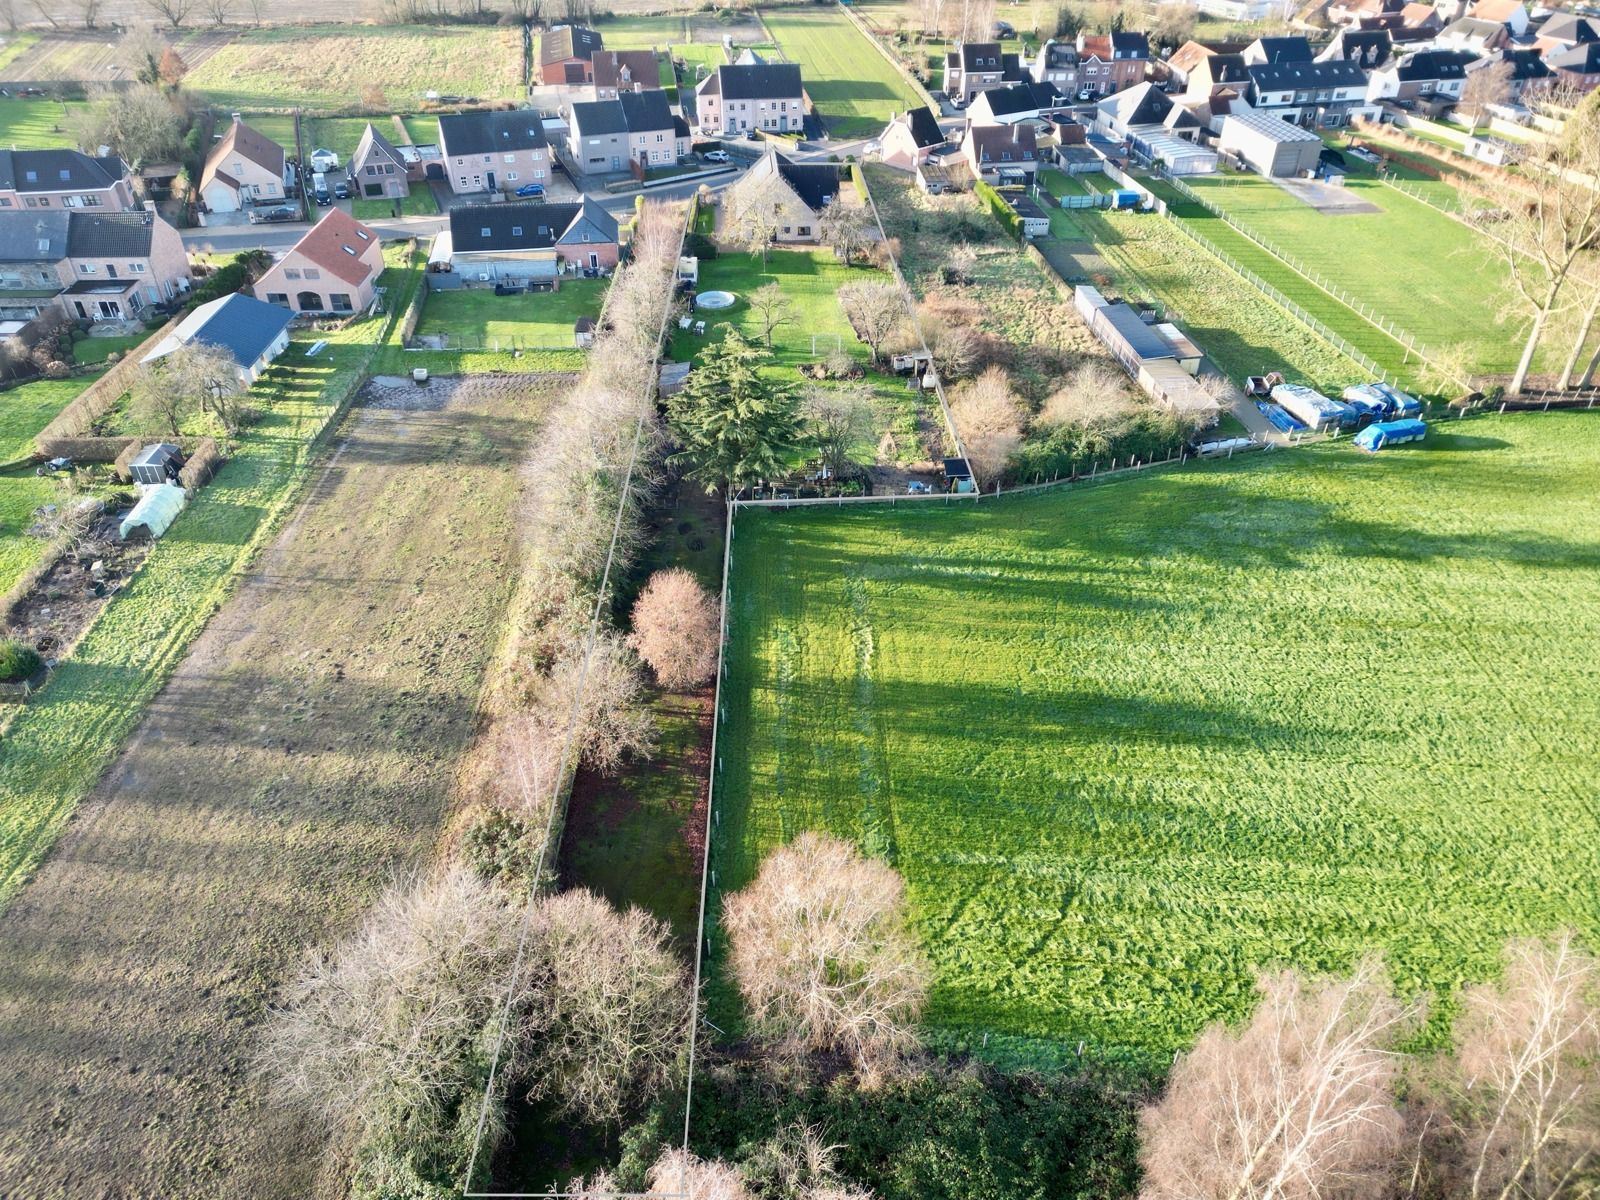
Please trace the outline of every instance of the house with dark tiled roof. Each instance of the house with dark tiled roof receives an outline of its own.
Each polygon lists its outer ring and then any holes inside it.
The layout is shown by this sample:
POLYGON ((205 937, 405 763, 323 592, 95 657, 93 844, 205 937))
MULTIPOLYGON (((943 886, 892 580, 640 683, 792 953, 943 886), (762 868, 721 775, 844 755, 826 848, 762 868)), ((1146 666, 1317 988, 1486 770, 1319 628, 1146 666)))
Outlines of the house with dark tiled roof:
POLYGON ((1009 124, 1025 120, 1032 120, 1065 106, 1068 100, 1054 84, 1029 81, 986 90, 980 94, 968 107, 968 120, 977 125, 1009 124))
POLYGON ((1238 95, 1248 91, 1251 81, 1249 69, 1241 53, 1218 53, 1206 57, 1198 62, 1187 74, 1186 94, 1191 97, 1210 96, 1226 89, 1238 95))
POLYGON ((621 93, 658 90, 662 87, 660 65, 655 51, 646 49, 631 50, 600 50, 595 53, 592 62, 594 100, 614 99, 621 93))
POLYGON ((70 212, 58 209, 29 212, 8 209, 0 211, 0 320, 29 320, 55 305, 56 299, 73 280, 66 255, 70 212))
POLYGON ((908 170, 913 170, 928 159, 935 151, 947 144, 947 139, 931 109, 923 106, 892 117, 879 139, 881 162, 908 170))
POLYGON ((824 209, 841 201, 841 176, 838 164, 794 162, 771 148, 745 175, 726 192, 724 202, 728 212, 737 212, 742 206, 754 203, 774 205, 776 218, 774 244, 812 243, 818 241, 819 221, 824 209))
POLYGON ((1508 49, 1496 55, 1479 59, 1467 65, 1467 77, 1469 82, 1475 73, 1482 70, 1499 70, 1505 73, 1512 100, 1535 96, 1554 87, 1557 72, 1545 62, 1541 51, 1534 47, 1508 49))
POLYGON ((791 132, 803 130, 806 104, 800 66, 796 64, 759 62, 742 65, 721 64, 695 87, 696 116, 702 132, 717 135, 739 135, 750 131, 791 132))
POLYGON ((132 319, 149 307, 174 301, 188 291, 190 275, 188 256, 178 231, 154 212, 152 208, 119 212, 73 211, 68 230, 67 253, 73 280, 61 299, 69 314, 81 319, 132 319))
POLYGON ((1031 184, 1038 170, 1038 154, 1036 134, 1032 124, 981 126, 966 125, 960 144, 961 152, 974 178, 992 183, 1013 184, 1031 184))
POLYGON ((1203 43, 1191 40, 1186 42, 1170 55, 1164 62, 1167 80, 1181 87, 1186 87, 1193 72, 1209 57, 1219 54, 1240 55, 1245 47, 1245 43, 1203 43))
POLYGON ((254 284, 255 297, 298 313, 331 313, 348 315, 365 309, 374 297, 377 280, 383 269, 382 251, 376 232, 339 208, 333 208, 254 284))
POLYGON ((1421 98, 1459 100, 1464 89, 1467 66, 1477 58, 1467 51, 1443 50, 1425 50, 1407 54, 1371 74, 1368 92, 1369 100, 1411 100, 1421 98))
POLYGON ((1372 70, 1386 63, 1393 54, 1393 39, 1386 29, 1365 30, 1347 26, 1338 30, 1330 41, 1317 55, 1317 61, 1329 61, 1342 60, 1354 62, 1365 69, 1372 70))
POLYGON ((454 274, 466 286, 506 283, 524 284, 557 280, 565 273, 615 269, 619 258, 619 228, 615 217, 590 196, 574 203, 513 202, 485 205, 462 205, 450 210, 449 228, 437 236, 429 261, 429 272, 454 274))
POLYGON ((1265 64, 1306 63, 1313 61, 1314 56, 1308 39, 1303 36, 1261 37, 1246 47, 1241 56, 1247 65, 1265 64))
POLYGON ((688 125, 672 112, 664 91, 657 89, 646 92, 625 92, 613 99, 572 104, 568 114, 568 150, 572 162, 582 174, 599 174, 628 170, 634 162, 647 169, 675 165, 680 157, 689 153, 691 141, 688 125))
POLYGON ((1368 73, 1354 61, 1340 59, 1322 62, 1294 62, 1252 65, 1248 68, 1251 80, 1248 98, 1252 106, 1259 111, 1306 126, 1341 126, 1358 117, 1374 116, 1375 112, 1367 97, 1368 73))
POLYGON ((238 212, 256 203, 281 204, 288 194, 291 178, 284 148, 242 121, 235 113, 231 122, 206 158, 197 192, 207 211, 215 213, 238 212))
POLYGON ((1567 49, 1551 52, 1544 56, 1545 63, 1556 73, 1554 81, 1555 86, 1571 89, 1580 93, 1587 93, 1600 87, 1600 41, 1577 44, 1567 49))
POLYGON ((1559 12, 1552 15, 1536 28, 1535 46, 1546 53, 1568 49, 1578 45, 1600 42, 1600 16, 1583 16, 1573 13, 1559 12))
POLYGON ((441 161, 453 191, 458 195, 511 190, 528 183, 548 183, 551 166, 550 148, 539 113, 529 108, 503 111, 476 112, 442 116, 438 119, 441 161))
POLYGON ((365 128, 357 148, 347 162, 346 171, 353 195, 364 198, 401 198, 409 195, 412 166, 398 148, 369 121, 365 128))
POLYGON ((137 207, 125 163, 116 156, 90 156, 74 149, 11 150, 0 150, 0 209, 77 208, 119 211, 137 207))
POLYGON ((140 361, 146 363, 157 361, 186 346, 197 343, 224 350, 234 362, 241 382, 248 388, 288 345, 288 330, 294 314, 277 305, 272 305, 242 293, 233 293, 198 306, 149 352, 140 361))
POLYGON ((999 42, 958 42, 954 48, 946 52, 944 90, 952 103, 959 107, 964 106, 986 89, 1003 85, 1005 69, 1004 59, 999 42))
POLYGON ((576 86, 594 83, 593 60, 597 52, 603 50, 603 40, 600 34, 586 27, 568 24, 549 28, 540 38, 538 80, 541 85, 561 85, 576 86))

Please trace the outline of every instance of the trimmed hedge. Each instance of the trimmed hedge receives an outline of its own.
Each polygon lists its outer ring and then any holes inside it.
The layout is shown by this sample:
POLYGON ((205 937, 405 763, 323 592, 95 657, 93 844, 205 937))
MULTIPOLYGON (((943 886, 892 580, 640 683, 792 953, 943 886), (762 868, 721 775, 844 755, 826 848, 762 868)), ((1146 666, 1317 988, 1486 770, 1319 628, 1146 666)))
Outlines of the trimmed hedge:
POLYGON ((214 437, 202 438, 180 470, 179 481, 184 488, 191 491, 205 484, 226 459, 214 437))
POLYGON ((1023 242, 1023 231, 1021 219, 992 186, 985 181, 979 180, 974 183, 974 193, 984 204, 1006 232, 1018 243, 1023 242))

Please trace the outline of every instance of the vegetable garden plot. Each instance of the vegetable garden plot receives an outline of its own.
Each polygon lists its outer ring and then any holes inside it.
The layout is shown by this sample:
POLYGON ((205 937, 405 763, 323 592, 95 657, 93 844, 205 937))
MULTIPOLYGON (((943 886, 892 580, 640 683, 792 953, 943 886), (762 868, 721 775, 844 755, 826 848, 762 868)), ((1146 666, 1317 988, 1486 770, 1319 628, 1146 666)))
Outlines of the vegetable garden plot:
MULTIPOLYGON (((1600 422, 1582 413, 1487 419, 1439 431, 1424 445, 1371 459, 1341 444, 957 509, 743 511, 734 541, 730 602, 731 640, 713 863, 723 892, 748 881, 764 852, 808 827, 834 829, 902 870, 936 974, 929 1025, 973 1042, 983 1032, 1088 1042, 1102 1052, 1166 1058, 1211 1020, 1248 1011, 1255 968, 1279 961, 1338 971, 1371 947, 1388 953, 1400 988, 1448 996, 1460 983, 1492 973, 1504 938, 1569 926, 1600 935, 1592 890, 1600 849, 1593 798, 1600 778, 1600 600, 1600 500, 1585 483, 1600 467, 1600 422)), ((738 1019, 723 990, 713 1020, 738 1019)), ((1434 1006, 1434 1032, 1448 1016, 1448 1001, 1434 1006)))

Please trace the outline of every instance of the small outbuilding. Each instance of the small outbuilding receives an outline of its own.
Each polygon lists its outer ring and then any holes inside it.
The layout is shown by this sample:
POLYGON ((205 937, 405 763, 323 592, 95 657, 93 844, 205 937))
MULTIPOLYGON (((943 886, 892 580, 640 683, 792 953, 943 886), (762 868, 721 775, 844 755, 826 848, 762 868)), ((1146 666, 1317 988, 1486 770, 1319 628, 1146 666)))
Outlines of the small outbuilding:
POLYGON ((1247 109, 1232 111, 1224 118, 1218 142, 1218 151, 1237 158, 1262 175, 1269 177, 1293 177, 1318 168, 1324 145, 1316 134, 1279 117, 1247 109))
POLYGON ((234 293, 198 306, 140 361, 147 363, 156 361, 194 342, 204 343, 226 352, 234 361, 241 383, 250 386, 289 344, 288 328, 295 315, 285 308, 241 293, 234 293))
POLYGON ((578 317, 574 324, 574 345, 580 349, 589 349, 593 344, 598 323, 596 318, 587 315, 578 317))
POLYGON ((184 462, 180 447, 166 442, 145 446, 128 467, 133 480, 137 484, 156 487, 176 481, 184 462))
POLYGON ((163 484, 149 490, 119 524, 119 536, 123 540, 140 535, 156 538, 162 536, 186 505, 187 497, 184 489, 174 484, 163 484))
POLYGON ((1019 220, 1023 236, 1030 239, 1048 235, 1050 231, 1050 222, 1048 214, 1033 199, 1025 196, 1007 196, 1007 203, 1017 216, 1019 220))

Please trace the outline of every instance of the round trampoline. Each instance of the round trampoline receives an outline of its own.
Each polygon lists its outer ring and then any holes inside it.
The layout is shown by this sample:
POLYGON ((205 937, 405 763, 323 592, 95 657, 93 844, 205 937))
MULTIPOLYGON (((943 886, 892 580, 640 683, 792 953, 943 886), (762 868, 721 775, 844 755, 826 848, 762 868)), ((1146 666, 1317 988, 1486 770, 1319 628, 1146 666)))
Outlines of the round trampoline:
POLYGON ((714 290, 699 294, 695 299, 695 308, 710 310, 718 310, 730 308, 736 301, 735 295, 729 292, 714 290))

